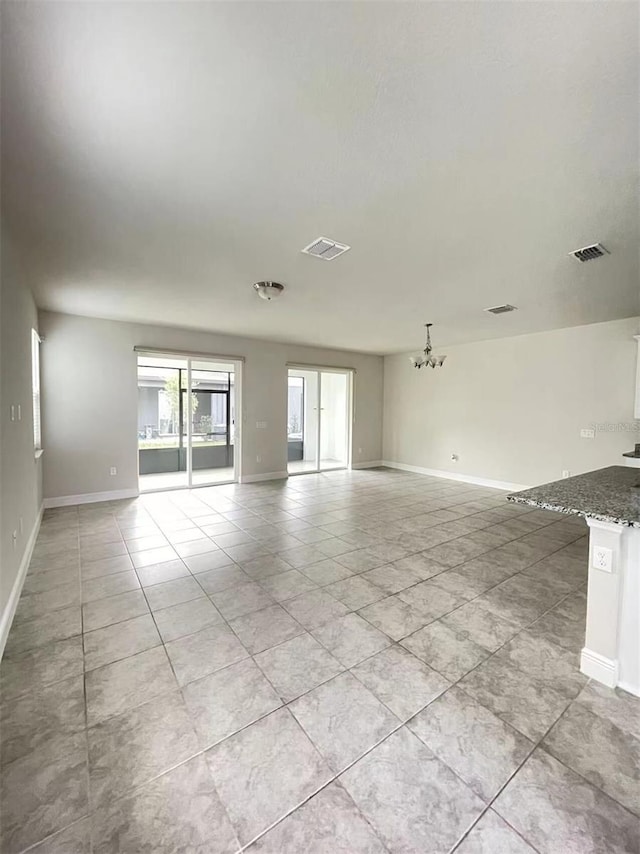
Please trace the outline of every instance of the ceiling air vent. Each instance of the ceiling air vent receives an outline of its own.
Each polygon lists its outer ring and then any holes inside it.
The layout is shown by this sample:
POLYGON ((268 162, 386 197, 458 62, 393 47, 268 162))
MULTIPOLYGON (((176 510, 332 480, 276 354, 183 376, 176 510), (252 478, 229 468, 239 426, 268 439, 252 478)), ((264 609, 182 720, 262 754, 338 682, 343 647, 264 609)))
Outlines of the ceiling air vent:
POLYGON ((329 261, 348 251, 351 247, 323 237, 319 237, 303 249, 302 252, 329 261))
POLYGON ((609 253, 602 244, 594 244, 571 252, 569 254, 581 262, 585 262, 599 258, 609 253))
POLYGON ((484 311, 497 315, 510 312, 517 310, 517 307, 510 304, 504 304, 484 309, 484 311))

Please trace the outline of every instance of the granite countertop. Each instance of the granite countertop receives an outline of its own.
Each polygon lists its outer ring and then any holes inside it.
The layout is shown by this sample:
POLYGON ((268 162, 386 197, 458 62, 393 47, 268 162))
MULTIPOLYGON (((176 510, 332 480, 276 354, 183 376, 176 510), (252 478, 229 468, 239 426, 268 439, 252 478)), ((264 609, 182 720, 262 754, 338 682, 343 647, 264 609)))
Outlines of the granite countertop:
POLYGON ((606 468, 567 478, 508 495, 507 500, 567 514, 577 515, 603 521, 640 528, 640 471, 636 468, 624 466, 611 466, 606 468))

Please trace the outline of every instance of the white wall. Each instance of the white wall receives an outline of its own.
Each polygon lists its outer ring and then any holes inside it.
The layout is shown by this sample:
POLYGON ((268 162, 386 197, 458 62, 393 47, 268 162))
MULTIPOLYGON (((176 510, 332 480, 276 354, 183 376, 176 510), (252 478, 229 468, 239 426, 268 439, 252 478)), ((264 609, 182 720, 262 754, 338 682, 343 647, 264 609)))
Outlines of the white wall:
POLYGON ((632 336, 639 331, 639 317, 623 320, 458 346, 438 348, 449 356, 443 368, 414 370, 405 354, 384 358, 384 459, 391 462, 531 486, 560 478, 564 469, 574 474, 610 465, 623 465, 621 454, 640 442, 639 422, 633 420, 634 392, 637 346, 632 336), (611 432, 597 432, 594 440, 580 438, 580 429, 603 423, 628 426, 611 432), (459 456, 458 463, 451 462, 452 453, 459 456))
POLYGON ((27 565, 29 541, 38 520, 41 503, 41 462, 35 459, 33 437, 31 364, 31 330, 38 327, 36 307, 21 270, 15 262, 7 236, 2 234, 1 290, 0 305, 0 450, 0 655, 2 650, 3 630, 11 617, 7 612, 11 596, 20 569, 27 565), (10 421, 11 405, 16 413, 20 405, 21 420, 10 421), (14 546, 12 534, 15 530, 18 535, 14 546))
POLYGON ((42 311, 39 324, 45 340, 42 349, 44 473, 44 498, 135 489, 137 485, 137 388, 136 359, 132 348, 137 345, 229 356, 244 356, 243 383, 243 429, 242 462, 244 476, 286 471, 287 362, 355 368, 356 413, 353 428, 353 464, 377 461, 382 457, 382 357, 284 344, 164 327, 106 321, 42 311), (267 421, 268 429, 256 429, 256 421, 267 421), (111 465, 118 469, 115 478, 108 475, 111 465))

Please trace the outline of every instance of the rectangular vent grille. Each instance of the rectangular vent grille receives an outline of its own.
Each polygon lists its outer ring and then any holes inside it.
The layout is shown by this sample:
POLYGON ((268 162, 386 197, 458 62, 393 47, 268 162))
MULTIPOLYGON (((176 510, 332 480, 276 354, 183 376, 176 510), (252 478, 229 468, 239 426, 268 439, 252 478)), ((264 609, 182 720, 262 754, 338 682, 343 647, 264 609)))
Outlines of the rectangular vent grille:
POLYGON ((598 258, 610 253, 600 244, 594 244, 571 252, 570 255, 582 262, 586 262, 598 258))
POLYGON ((302 252, 329 261, 348 251, 351 247, 323 237, 319 237, 303 249, 302 252))
POLYGON ((517 308, 510 304, 504 304, 502 305, 496 306, 484 309, 487 312, 497 315, 510 312, 517 310, 517 308))

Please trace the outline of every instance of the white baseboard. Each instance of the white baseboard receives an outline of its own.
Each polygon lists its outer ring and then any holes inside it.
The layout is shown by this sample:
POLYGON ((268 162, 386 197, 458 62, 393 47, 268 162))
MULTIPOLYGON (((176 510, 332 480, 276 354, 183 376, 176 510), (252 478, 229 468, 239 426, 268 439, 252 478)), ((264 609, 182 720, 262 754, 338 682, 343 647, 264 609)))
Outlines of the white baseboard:
POLYGON ((380 465, 405 471, 462 482, 513 492, 524 490, 531 487, 520 484, 484 478, 463 474, 455 473, 444 470, 438 470, 385 460, 380 463, 380 465))
POLYGON ((640 697, 640 685, 633 685, 624 681, 619 681, 617 687, 637 697, 640 697))
POLYGON ((241 476, 240 481, 242 483, 250 483, 274 480, 288 478, 288 471, 280 471, 278 472, 274 472, 241 476))
POLYGON ((581 652, 580 665, 580 669, 582 673, 611 688, 615 688, 618 684, 618 672, 619 668, 617 660, 612 660, 584 647, 581 652))
POLYGON ((139 497, 139 492, 137 488, 131 488, 95 493, 89 493, 74 495, 70 495, 48 498, 44 499, 44 509, 59 507, 118 500, 139 497))
POLYGON ((42 505, 39 511, 33 527, 26 544, 24 553, 8 600, 0 618, 0 659, 2 656, 20 597, 39 531, 42 519, 44 506, 42 505))
POLYGON ((373 468, 382 467, 380 466, 386 465, 381 461, 372 461, 366 462, 353 463, 351 467, 354 470, 373 468))

